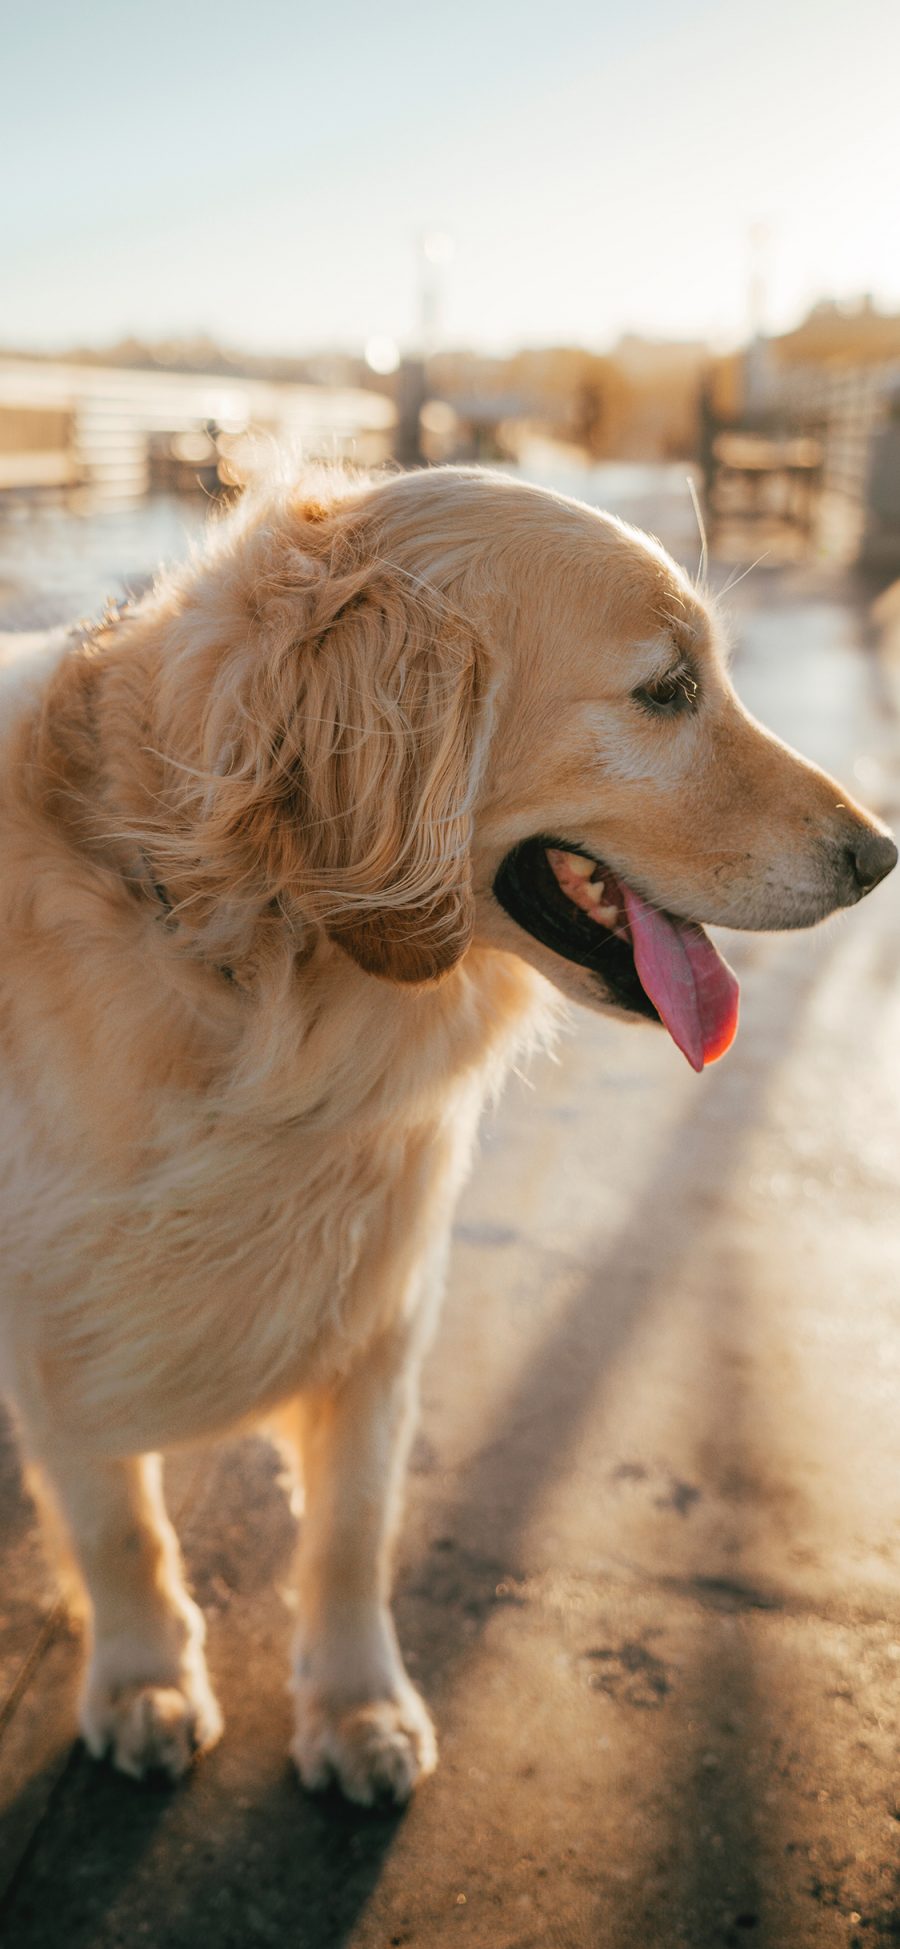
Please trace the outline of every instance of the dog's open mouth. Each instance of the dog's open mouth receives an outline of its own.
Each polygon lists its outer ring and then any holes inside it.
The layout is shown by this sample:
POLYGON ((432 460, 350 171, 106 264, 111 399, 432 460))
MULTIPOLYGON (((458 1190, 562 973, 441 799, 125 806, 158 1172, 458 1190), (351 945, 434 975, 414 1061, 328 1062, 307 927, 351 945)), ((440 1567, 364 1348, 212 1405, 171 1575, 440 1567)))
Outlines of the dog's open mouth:
POLYGON ((560 840, 537 836, 521 843, 503 861, 494 884, 494 895, 515 922, 560 956, 587 968, 600 979, 616 1006, 661 1020, 689 1062, 697 1071, 726 1053, 737 1031, 739 994, 738 981, 700 925, 655 908, 600 861, 560 840))

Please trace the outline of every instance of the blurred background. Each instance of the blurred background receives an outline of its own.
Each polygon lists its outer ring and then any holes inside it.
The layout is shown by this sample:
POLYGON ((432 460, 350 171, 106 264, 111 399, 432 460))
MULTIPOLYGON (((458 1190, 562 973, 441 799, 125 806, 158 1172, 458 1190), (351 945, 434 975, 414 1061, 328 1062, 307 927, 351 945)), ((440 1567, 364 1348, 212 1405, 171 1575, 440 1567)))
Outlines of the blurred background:
MULTIPOLYGON (((670 1949, 670 1944, 869 1949, 900 1938, 898 1391, 900 1387, 900 987, 900 874, 856 911, 808 935, 722 939, 743 980, 742 1031, 728 1060, 696 1080, 666 1039, 580 1012, 555 1061, 510 1084, 459 1212, 445 1317, 427 1373, 397 1580, 400 1637, 441 1729, 443 1767, 404 1820, 304 1799, 286 1767, 292 1523, 271 1451, 247 1440, 173 1462, 168 1479, 229 1725, 225 1741, 177 1794, 140 1795, 88 1763, 74 1742, 79 1650, 42 1554, 10 1441, 0 1455, 0 1936, 18 1949, 299 1945, 306 1949, 465 1944, 491 1949, 670 1949)), ((742 694, 756 713, 895 825, 900 815, 900 16, 895 0, 673 0, 361 4, 36 2, 5 17, 0 220, 0 628, 88 616, 188 548, 214 507, 266 468, 277 449, 371 466, 482 462, 576 495, 656 532, 693 574, 701 552, 693 483, 742 694)))
POLYGON ((265 465, 273 440, 303 454, 412 465, 448 460, 498 463, 626 512, 684 552, 696 541, 684 473, 695 474, 715 551, 900 569, 900 160, 895 103, 900 24, 891 0, 861 0, 852 17, 831 0, 683 5, 651 0, 629 12, 569 3, 552 23, 536 1, 461 0, 450 17, 404 0, 380 10, 352 1, 328 19, 282 4, 142 8, 97 0, 84 10, 46 4, 19 11, 6 27, 5 194, 0 215, 0 577, 7 606, 31 579, 90 604, 105 576, 144 568, 203 519, 203 497, 238 487, 265 465))

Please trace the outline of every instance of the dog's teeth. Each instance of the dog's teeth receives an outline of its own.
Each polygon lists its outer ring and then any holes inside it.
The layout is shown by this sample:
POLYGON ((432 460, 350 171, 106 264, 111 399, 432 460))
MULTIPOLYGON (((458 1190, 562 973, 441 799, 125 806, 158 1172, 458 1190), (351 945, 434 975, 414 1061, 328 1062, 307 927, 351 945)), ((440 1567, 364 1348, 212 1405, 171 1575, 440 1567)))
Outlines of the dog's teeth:
POLYGON ((592 859, 572 853, 563 853, 561 856, 568 868, 580 879, 588 881, 595 868, 595 863, 592 859))
POLYGON ((602 904, 602 897, 604 890, 604 883, 600 881, 586 884, 583 890, 589 903, 589 910, 593 918, 606 927, 612 929, 619 923, 619 910, 616 904, 602 904))
POLYGON ((622 923, 618 904, 602 904, 605 886, 600 863, 592 858, 555 848, 547 848, 547 857, 561 887, 573 904, 599 924, 613 931, 622 923))

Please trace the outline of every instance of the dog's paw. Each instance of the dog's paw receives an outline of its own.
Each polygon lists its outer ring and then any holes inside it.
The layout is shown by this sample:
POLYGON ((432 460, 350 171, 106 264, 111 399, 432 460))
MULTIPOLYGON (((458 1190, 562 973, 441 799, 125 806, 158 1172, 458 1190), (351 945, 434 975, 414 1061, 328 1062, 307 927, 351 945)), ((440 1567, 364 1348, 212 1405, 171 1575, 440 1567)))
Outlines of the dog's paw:
POLYGON ((214 1746, 222 1731, 222 1716, 204 1670, 195 1671, 173 1684, 133 1682, 105 1692, 96 1684, 89 1686, 82 1706, 81 1731, 88 1750, 95 1759, 107 1757, 118 1770, 136 1779, 158 1774, 176 1782, 186 1771, 197 1754, 214 1746))
POLYGON ((297 1698, 297 1733, 290 1749, 304 1787, 318 1792, 336 1783, 349 1800, 367 1806, 382 1802, 404 1805, 418 1783, 434 1771, 437 1760, 437 1745, 432 1721, 419 1695, 408 1685, 397 1698, 374 1700, 341 1709, 310 1692, 297 1698))

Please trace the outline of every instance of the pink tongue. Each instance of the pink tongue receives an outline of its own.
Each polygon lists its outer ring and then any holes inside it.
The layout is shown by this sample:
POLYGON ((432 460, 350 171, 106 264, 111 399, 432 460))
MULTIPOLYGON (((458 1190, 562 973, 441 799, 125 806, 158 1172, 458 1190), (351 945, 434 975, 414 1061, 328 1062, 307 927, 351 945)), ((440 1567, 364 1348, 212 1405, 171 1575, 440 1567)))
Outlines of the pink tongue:
POLYGON ((672 1037, 697 1072, 723 1055, 733 1042, 738 1025, 739 987, 736 977, 700 926, 680 920, 649 906, 624 884, 622 888, 636 968, 642 985, 672 1037))

